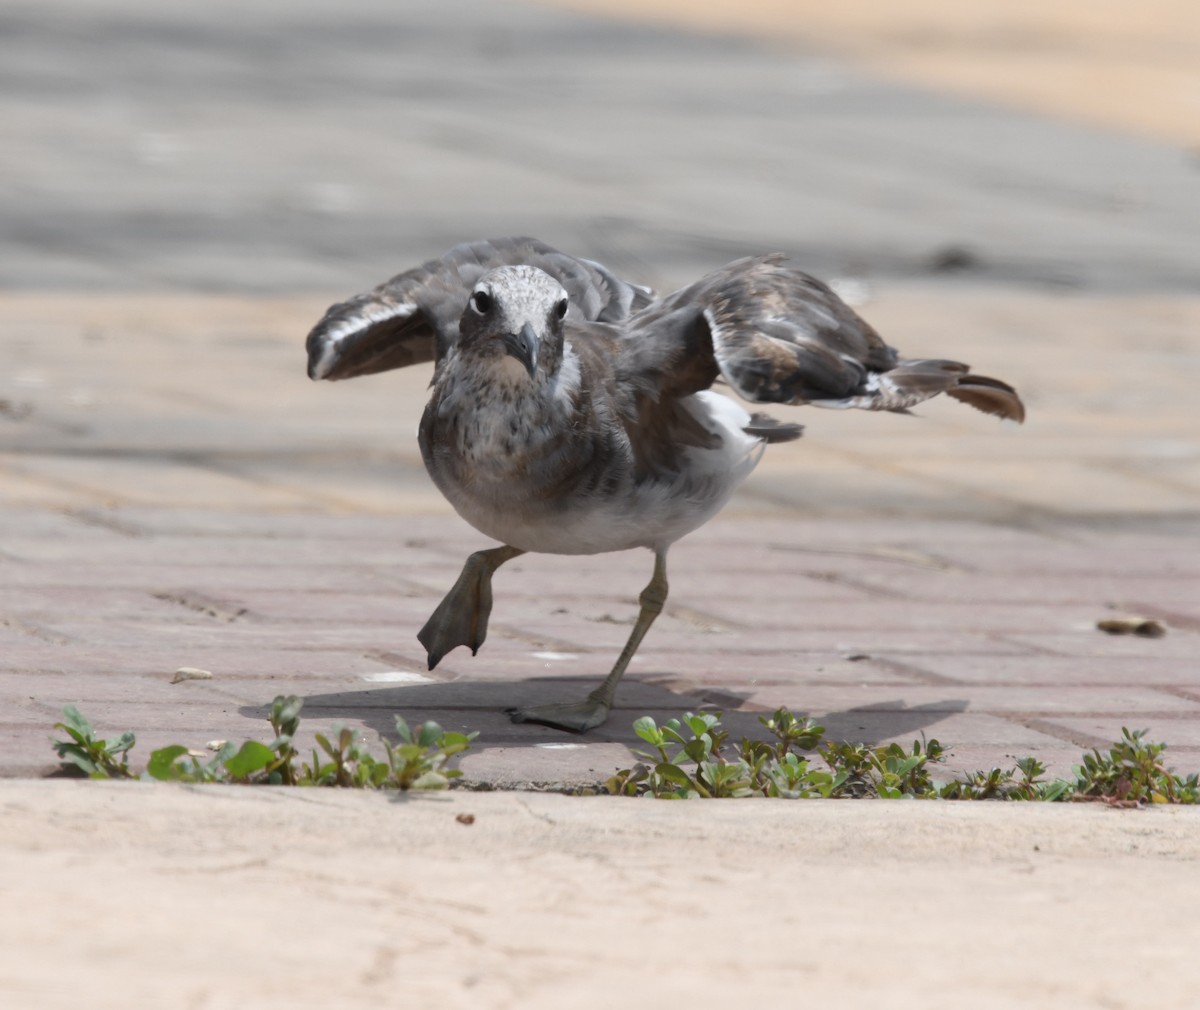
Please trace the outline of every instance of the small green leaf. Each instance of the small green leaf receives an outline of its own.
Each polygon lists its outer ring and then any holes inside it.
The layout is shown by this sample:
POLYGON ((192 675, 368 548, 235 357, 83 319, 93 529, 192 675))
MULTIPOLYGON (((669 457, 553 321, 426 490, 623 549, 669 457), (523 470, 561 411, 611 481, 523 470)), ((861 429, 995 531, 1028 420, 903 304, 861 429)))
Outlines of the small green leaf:
POLYGON ((448 732, 444 734, 440 743, 440 749, 447 757, 459 753, 468 749, 474 734, 471 736, 455 732, 448 732))
POLYGON ((413 739, 411 731, 406 721, 400 715, 395 715, 395 730, 397 735, 400 740, 407 744, 413 743, 413 739))
POLYGON ((427 771, 412 782, 410 788, 421 790, 429 790, 444 789, 448 787, 448 781, 443 774, 433 771, 427 771))
POLYGON ((56 724, 56 728, 63 728, 69 732, 73 730, 85 739, 93 739, 94 731, 90 723, 79 711, 74 705, 66 705, 63 709, 64 723, 56 724))
POLYGON ((711 752, 712 742, 710 737, 706 733, 690 741, 684 747, 684 752, 690 760, 698 764, 705 761, 709 756, 711 752))
POLYGON ((299 714, 303 706, 303 699, 296 696, 288 696, 278 695, 273 701, 271 714, 269 720, 278 735, 294 735, 299 722, 299 714))
POLYGON ((417 738, 417 743, 421 746, 425 748, 436 746, 438 742, 444 735, 444 731, 440 725, 433 721, 427 721, 421 725, 417 738))
POLYGON ((225 759, 222 764, 232 777, 239 779, 243 779, 264 768, 274 760, 275 754, 270 747, 258 741, 248 740, 243 743, 237 753, 225 759))
POLYGON ((177 759, 187 754, 188 748, 182 745, 172 745, 151 752, 146 771, 152 778, 162 781, 169 781, 179 779, 181 770, 175 764, 177 759))
POLYGON ((105 748, 110 754, 117 754, 129 751, 136 743, 135 734, 131 731, 126 731, 115 741, 110 743, 106 743, 105 748))
POLYGON ((74 765, 93 778, 109 778, 108 774, 93 761, 83 749, 75 745, 61 744, 56 744, 56 749, 61 760, 65 763, 74 765))
POLYGON ((394 752, 403 762, 408 763, 416 761, 423 754, 423 748, 419 745, 415 743, 405 743, 394 748, 394 752))
POLYGON ((633 725, 634 732, 642 739, 653 746, 660 746, 663 739, 653 717, 645 716, 636 720, 633 725))
POLYGON ((691 789, 695 789, 695 784, 687 773, 676 765, 665 762, 660 762, 655 767, 655 772, 663 778, 676 785, 691 789))
POLYGON ((684 736, 680 731, 680 724, 675 720, 671 720, 662 727, 661 732, 661 736, 664 743, 669 742, 676 743, 684 747, 689 742, 689 738, 684 736))
MULTIPOLYGON (((54 723, 54 728, 64 730, 72 739, 77 744, 86 746, 90 742, 90 738, 77 729, 62 722, 54 723)), ((55 741, 56 748, 59 742, 55 741)))

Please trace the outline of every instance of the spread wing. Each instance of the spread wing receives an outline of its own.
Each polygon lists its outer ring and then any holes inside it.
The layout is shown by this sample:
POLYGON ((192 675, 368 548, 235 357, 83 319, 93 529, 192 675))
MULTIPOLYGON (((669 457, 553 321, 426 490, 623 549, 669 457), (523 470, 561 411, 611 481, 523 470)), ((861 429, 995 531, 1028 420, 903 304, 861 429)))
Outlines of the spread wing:
POLYGON ((645 385, 647 396, 680 395, 701 390, 720 376, 742 397, 753 402, 901 411, 942 392, 989 414, 1018 421, 1024 420, 1024 406, 1014 389, 999 380, 971 374, 967 365, 945 359, 904 359, 826 285, 787 264, 782 255, 737 260, 634 315, 627 324, 629 339, 623 354, 630 380, 645 385))
POLYGON ((307 337, 308 373, 312 379, 345 379, 438 359, 457 338, 459 321, 473 286, 484 273, 498 266, 526 264, 538 267, 555 278, 567 289, 573 320, 618 323, 651 303, 654 293, 649 289, 626 282, 601 264, 570 256, 532 238, 503 238, 457 245, 442 257, 405 272, 374 289, 331 307, 307 337))

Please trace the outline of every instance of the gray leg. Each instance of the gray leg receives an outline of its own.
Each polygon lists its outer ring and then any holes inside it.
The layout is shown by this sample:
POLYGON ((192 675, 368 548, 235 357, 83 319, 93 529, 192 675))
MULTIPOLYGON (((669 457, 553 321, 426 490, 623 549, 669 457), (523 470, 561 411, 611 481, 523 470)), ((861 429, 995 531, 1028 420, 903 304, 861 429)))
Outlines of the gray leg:
POLYGON ((474 655, 486 638, 488 620, 492 606, 491 580, 494 573, 503 563, 525 552, 509 546, 475 552, 469 556, 457 581, 418 634, 418 639, 428 652, 428 669, 433 670, 444 655, 459 645, 467 645, 474 655))
POLYGON ((656 553, 654 570, 652 578, 639 597, 640 609, 638 618, 626 644, 611 671, 599 687, 580 702, 552 704, 508 711, 514 722, 532 722, 581 733, 605 723, 613 703, 618 685, 628 665, 649 628, 663 608, 668 592, 666 572, 666 549, 656 553))

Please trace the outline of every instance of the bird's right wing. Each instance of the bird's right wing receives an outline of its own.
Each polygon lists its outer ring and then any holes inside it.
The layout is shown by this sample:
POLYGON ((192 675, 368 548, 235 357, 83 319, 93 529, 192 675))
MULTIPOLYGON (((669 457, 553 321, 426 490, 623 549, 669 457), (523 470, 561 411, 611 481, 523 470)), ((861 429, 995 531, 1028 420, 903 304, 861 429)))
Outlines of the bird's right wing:
POLYGON ((312 379, 344 379, 439 359, 457 339, 459 321, 473 287, 484 273, 499 266, 525 264, 540 268, 565 286, 575 321, 619 323, 652 302, 652 290, 626 282, 601 264, 569 256, 533 238, 504 238, 461 244, 440 257, 400 274, 371 291, 332 306, 307 337, 308 373, 312 379))

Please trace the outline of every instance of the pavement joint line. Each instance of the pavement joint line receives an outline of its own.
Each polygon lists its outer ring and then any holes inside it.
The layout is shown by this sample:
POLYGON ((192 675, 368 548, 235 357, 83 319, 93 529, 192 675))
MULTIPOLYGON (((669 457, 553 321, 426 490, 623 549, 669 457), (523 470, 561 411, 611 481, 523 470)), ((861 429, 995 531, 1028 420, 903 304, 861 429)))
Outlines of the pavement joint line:
POLYGON ((864 663, 882 670, 912 679, 917 682, 934 686, 940 685, 955 686, 965 683, 960 679, 940 674, 925 669, 917 665, 900 660, 879 656, 869 656, 864 663))
POLYGON ((1007 714, 998 717, 1026 728, 1034 730, 1085 751, 1096 749, 1104 750, 1113 742, 1098 736, 1079 732, 1062 727, 1049 719, 1040 716, 1026 717, 1015 716, 1010 719, 1007 714))
POLYGON ((1035 642, 1022 641, 1000 632, 993 632, 986 635, 990 640, 1018 647, 1028 654, 1052 657, 1068 657, 1070 654, 1041 645, 1035 642))

